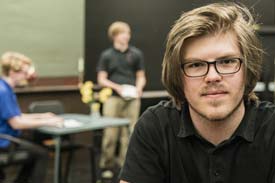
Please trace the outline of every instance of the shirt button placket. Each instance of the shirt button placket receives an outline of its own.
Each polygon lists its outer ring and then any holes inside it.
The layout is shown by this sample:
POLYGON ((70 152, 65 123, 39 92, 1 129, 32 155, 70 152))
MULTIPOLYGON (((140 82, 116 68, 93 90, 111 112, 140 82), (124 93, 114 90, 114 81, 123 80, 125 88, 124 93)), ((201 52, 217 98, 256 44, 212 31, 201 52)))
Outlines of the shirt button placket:
POLYGON ((212 170, 211 173, 212 174, 211 177, 212 177, 211 180, 212 183, 223 183, 222 173, 223 169, 220 163, 219 162, 217 155, 216 157, 212 152, 210 155, 210 169, 212 170))
POLYGON ((220 175, 219 171, 215 170, 217 171, 214 171, 214 176, 217 177, 220 175))

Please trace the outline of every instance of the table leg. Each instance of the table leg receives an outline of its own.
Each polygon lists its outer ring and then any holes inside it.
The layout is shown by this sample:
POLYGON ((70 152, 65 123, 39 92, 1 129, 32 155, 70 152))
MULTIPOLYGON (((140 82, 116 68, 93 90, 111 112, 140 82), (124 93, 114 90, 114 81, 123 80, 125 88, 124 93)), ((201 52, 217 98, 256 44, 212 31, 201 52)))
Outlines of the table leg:
POLYGON ((59 183, 60 167, 59 168, 60 164, 60 153, 61 149, 60 151, 61 147, 60 146, 61 142, 61 138, 60 136, 56 136, 54 139, 55 139, 55 153, 54 168, 54 183, 59 183))
POLYGON ((97 179, 96 174, 96 163, 95 154, 95 150, 93 146, 93 144, 91 148, 90 147, 90 152, 91 166, 91 183, 96 183, 97 179))

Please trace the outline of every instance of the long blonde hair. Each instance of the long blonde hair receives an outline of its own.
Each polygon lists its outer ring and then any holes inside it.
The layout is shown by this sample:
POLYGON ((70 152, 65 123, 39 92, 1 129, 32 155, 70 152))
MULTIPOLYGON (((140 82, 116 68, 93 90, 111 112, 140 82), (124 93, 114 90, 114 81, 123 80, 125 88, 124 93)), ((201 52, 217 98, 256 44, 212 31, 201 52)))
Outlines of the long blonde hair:
POLYGON ((259 39, 258 39, 254 28, 255 22, 250 12, 246 7, 233 3, 214 3, 190 11, 182 14, 180 18, 175 23, 168 35, 165 54, 163 59, 162 80, 165 87, 176 103, 178 105, 185 101, 185 97, 183 91, 182 72, 181 68, 182 58, 182 48, 188 38, 192 38, 215 33, 232 31, 236 33, 240 50, 242 54, 245 67, 245 71, 246 79, 245 83, 244 100, 257 101, 257 98, 253 90, 260 77, 262 61, 262 53, 263 53, 259 39))

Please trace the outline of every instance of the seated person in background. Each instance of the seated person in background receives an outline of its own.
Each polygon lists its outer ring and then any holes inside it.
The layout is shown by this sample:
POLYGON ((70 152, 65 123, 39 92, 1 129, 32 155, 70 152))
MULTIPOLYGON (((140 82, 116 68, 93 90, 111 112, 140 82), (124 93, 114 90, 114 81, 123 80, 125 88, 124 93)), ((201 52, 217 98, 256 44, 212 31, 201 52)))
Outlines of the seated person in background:
MULTIPOLYGON (((21 135, 21 130, 26 129, 30 129, 39 127, 44 126, 54 126, 54 127, 62 125, 64 119, 58 117, 51 113, 33 114, 22 114, 18 105, 16 96, 13 90, 13 88, 21 84, 33 76, 34 72, 31 59, 19 53, 12 52, 8 52, 3 55, 1 59, 2 77, 0 80, 0 133, 5 134, 11 135, 17 137, 21 135)), ((21 182, 26 183, 29 181, 33 183, 40 183, 44 182, 45 177, 46 173, 47 163, 47 152, 42 151, 38 151, 35 149, 27 149, 30 154, 32 159, 24 164, 15 181, 17 183, 21 182)), ((0 150, 8 150, 10 142, 6 140, 0 139, 0 150)))
POLYGON ((255 23, 252 16, 247 8, 234 3, 217 3, 201 7, 184 13, 175 23, 168 36, 163 62, 162 82, 174 100, 164 101, 155 106, 148 109, 140 118, 136 125, 129 144, 125 162, 120 175, 121 183, 202 183, 215 182, 238 183, 275 183, 275 105, 269 102, 263 102, 259 101, 253 90, 260 77, 262 62, 262 51, 257 34, 254 29, 255 23))

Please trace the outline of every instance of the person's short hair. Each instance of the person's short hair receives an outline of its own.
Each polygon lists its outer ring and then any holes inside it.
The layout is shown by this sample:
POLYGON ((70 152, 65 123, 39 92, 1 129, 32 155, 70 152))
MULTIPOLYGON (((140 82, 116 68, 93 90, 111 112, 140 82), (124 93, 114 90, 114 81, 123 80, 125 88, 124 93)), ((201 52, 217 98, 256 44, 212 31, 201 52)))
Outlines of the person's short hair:
POLYGON ((26 64, 31 66, 32 62, 32 60, 26 56, 20 53, 14 52, 6 52, 1 56, 1 60, 2 74, 5 76, 9 76, 9 72, 11 71, 15 71, 16 72, 21 71, 23 66, 26 65, 26 64))
POLYGON ((114 37, 120 33, 127 31, 131 32, 131 30, 129 24, 128 24, 125 22, 119 21, 115 21, 117 22, 114 22, 109 26, 108 31, 108 36, 110 40, 113 40, 114 37))
POLYGON ((183 85, 182 78, 183 72, 181 68, 181 65, 183 57, 183 46, 188 38, 194 38, 206 35, 221 33, 232 31, 236 34, 240 50, 241 51, 245 68, 245 83, 244 100, 257 101, 257 98, 253 90, 257 82, 260 78, 262 61, 262 55, 263 53, 259 39, 258 39, 254 28, 256 24, 249 10, 244 6, 229 2, 227 3, 215 3, 194 9, 188 12, 182 14, 180 18, 175 23, 168 35, 165 54, 163 59, 162 70, 162 81, 165 87, 178 106, 182 104, 186 100, 183 91, 184 86, 183 85))

